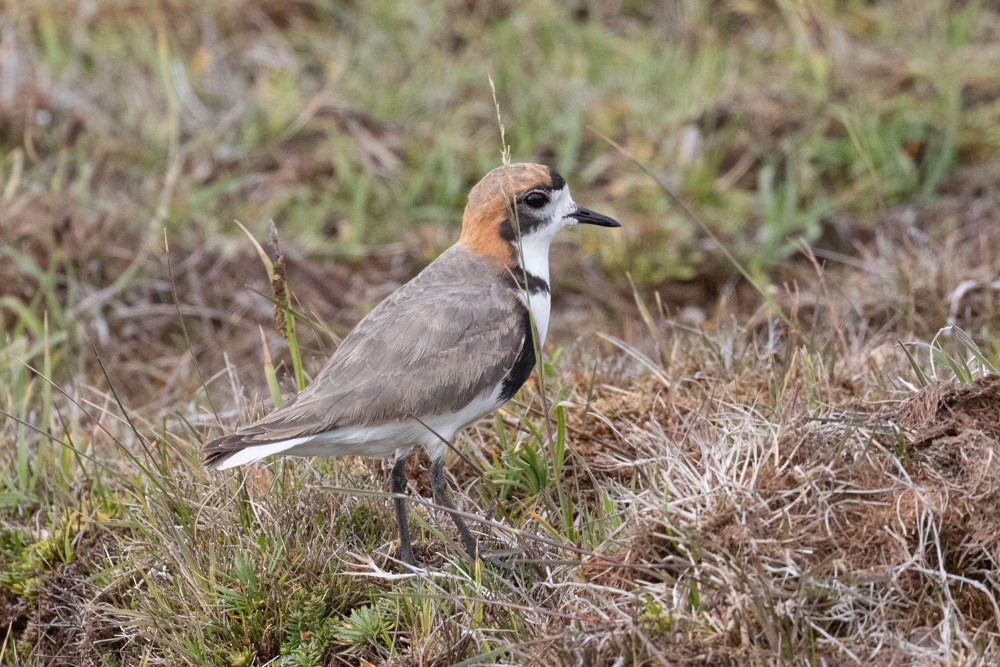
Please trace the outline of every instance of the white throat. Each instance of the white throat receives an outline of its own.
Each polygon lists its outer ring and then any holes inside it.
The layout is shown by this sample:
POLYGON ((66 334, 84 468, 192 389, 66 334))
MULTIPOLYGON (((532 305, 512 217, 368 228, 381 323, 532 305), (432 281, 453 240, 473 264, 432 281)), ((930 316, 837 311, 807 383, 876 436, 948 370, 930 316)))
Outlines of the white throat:
POLYGON ((549 250, 554 234, 546 230, 535 234, 528 235, 522 238, 518 253, 519 263, 528 273, 542 279, 547 283, 549 282, 549 250))
MULTIPOLYGON (((549 227, 523 237, 518 252, 519 264, 531 277, 539 279, 549 288, 545 290, 527 290, 522 295, 522 299, 529 308, 538 334, 538 347, 544 345, 550 318, 551 300, 551 289, 549 265, 549 249, 553 238, 561 227, 560 225, 550 225, 549 227)), ((526 284, 530 287, 535 281, 530 278, 526 284)), ((519 282, 523 281, 523 276, 517 276, 519 282)))
MULTIPOLYGON (((566 186, 552 193, 552 200, 548 208, 549 223, 521 236, 519 244, 515 241, 519 264, 531 276, 545 282, 546 290, 530 290, 532 279, 527 282, 528 289, 521 297, 530 309, 538 334, 538 343, 539 349, 544 343, 550 318, 551 290, 549 263, 549 248, 556 234, 563 228, 575 223, 569 215, 578 209, 570 194, 566 186)), ((517 276, 519 282, 523 281, 523 276, 517 276)))

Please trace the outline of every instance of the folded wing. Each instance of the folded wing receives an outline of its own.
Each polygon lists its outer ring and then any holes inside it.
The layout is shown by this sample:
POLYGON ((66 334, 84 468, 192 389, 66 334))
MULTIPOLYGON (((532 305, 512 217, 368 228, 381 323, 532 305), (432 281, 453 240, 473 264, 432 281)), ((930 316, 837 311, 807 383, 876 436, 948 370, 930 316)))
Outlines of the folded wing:
POLYGON ((382 302, 351 331, 310 386, 279 409, 259 421, 205 445, 206 465, 218 466, 235 453, 250 447, 261 447, 261 456, 284 451, 278 445, 311 436, 347 427, 365 426, 457 411, 509 379, 520 387, 534 363, 533 353, 525 373, 524 343, 531 347, 528 313, 510 282, 501 275, 502 268, 474 265, 481 260, 454 246, 421 273, 382 302))

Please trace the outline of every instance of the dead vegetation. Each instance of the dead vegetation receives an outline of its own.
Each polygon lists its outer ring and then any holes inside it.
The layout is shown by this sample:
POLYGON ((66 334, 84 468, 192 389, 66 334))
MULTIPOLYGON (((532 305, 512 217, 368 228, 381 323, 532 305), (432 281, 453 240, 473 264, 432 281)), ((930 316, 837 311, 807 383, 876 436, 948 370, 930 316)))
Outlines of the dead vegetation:
MULTIPOLYGON (((835 3, 828 8, 724 1, 665 4, 447 3, 415 13, 406 3, 229 2, 55 5, 27 0, 0 15, 0 651, 0 663, 16 665, 426 665, 462 663, 610 665, 989 665, 1000 661, 1000 382, 996 373, 1000 313, 998 76, 997 9, 986 2, 835 3), (278 461, 230 475, 204 473, 199 444, 267 408, 264 358, 273 358, 282 389, 291 392, 290 354, 274 325, 271 297, 260 259, 234 218, 263 240, 272 217, 279 227, 306 370, 315 370, 354 321, 452 241, 467 187, 497 161, 495 112, 479 70, 489 65, 517 156, 548 161, 565 170, 581 203, 607 202, 627 224, 620 239, 579 236, 553 249, 554 309, 550 366, 500 417, 469 428, 448 465, 455 489, 488 546, 511 551, 511 573, 464 563, 436 507, 421 504, 413 527, 427 572, 401 575, 397 567, 384 461, 278 461), (706 224, 697 225, 601 134, 611 137, 671 187, 706 224)), ((411 493, 429 498, 425 461, 413 460, 411 493)))
MULTIPOLYGON (((98 511, 124 515, 127 528, 110 532, 97 520, 72 529, 73 561, 46 565, 32 596, 2 599, 9 641, 38 664, 118 662, 124 664, 179 652, 185 640, 208 646, 236 622, 236 640, 218 659, 267 661, 294 653, 395 664, 432 664, 502 647, 503 660, 519 664, 613 664, 619 655, 644 663, 707 665, 772 664, 977 664, 996 657, 1000 623, 997 593, 1000 381, 978 372, 967 384, 950 377, 940 354, 969 354, 954 338, 937 337, 938 358, 919 348, 913 353, 931 381, 912 391, 914 372, 897 341, 931 333, 921 327, 945 325, 949 293, 968 276, 937 251, 939 239, 906 245, 884 242, 863 252, 864 263, 821 268, 803 261, 794 280, 742 326, 740 311, 722 304, 709 322, 695 329, 668 315, 652 315, 650 334, 591 357, 596 338, 572 342, 545 390, 566 403, 566 462, 557 473, 550 443, 525 425, 540 427, 536 382, 507 413, 506 444, 485 424, 473 430, 450 468, 474 514, 492 509, 499 524, 482 531, 490 544, 515 548, 530 562, 517 574, 483 572, 481 581, 450 559, 449 537, 424 526, 421 541, 436 569, 415 577, 394 574, 389 500, 349 495, 337 488, 382 490, 389 473, 380 462, 278 463, 228 479, 210 479, 199 469, 197 446, 203 429, 188 430, 174 419, 159 450, 139 455, 153 476, 118 488, 120 499, 98 511), (338 629, 359 609, 371 610, 391 641, 338 629), (550 479, 538 487, 502 475, 531 473, 529 450, 537 452, 550 479), (939 302, 922 304, 927 320, 900 312, 915 293, 933 294, 939 302), (902 287, 896 272, 917 265, 926 267, 902 287), (301 638, 290 644, 288 624, 304 623, 301 638), (304 649, 315 635, 324 647, 315 654, 304 649), (880 309, 896 309, 897 316, 874 318, 880 309)), ((113 471, 129 466, 97 437, 87 449, 113 471)), ((979 333, 997 326, 989 311, 966 311, 965 325, 979 333)), ((949 246, 960 256, 977 253, 975 241, 949 246)), ((116 428, 126 448, 139 453, 137 440, 116 428)), ((426 494, 418 461, 413 491, 426 494)), ((194 263, 184 271, 210 271, 213 263, 194 263)), ((256 318, 271 319, 265 302, 256 318)))

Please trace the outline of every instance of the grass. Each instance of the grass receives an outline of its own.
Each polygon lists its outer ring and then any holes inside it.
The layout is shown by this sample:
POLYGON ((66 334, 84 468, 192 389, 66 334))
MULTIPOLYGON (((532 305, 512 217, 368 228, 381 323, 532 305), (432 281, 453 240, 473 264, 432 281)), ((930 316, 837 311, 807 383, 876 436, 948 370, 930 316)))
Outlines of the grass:
MULTIPOLYGON (((467 4, 333 3, 294 0, 58 3, 14 0, 0 22, 0 665, 285 664, 991 664, 1000 659, 998 385, 996 220, 998 59, 991 41, 1000 17, 989 3, 741 2, 467 4), (553 248, 554 310, 542 386, 533 380, 507 408, 461 435, 448 465, 457 498, 486 542, 520 563, 511 573, 468 562, 438 508, 418 500, 412 527, 427 572, 401 575, 392 560, 396 536, 385 461, 280 460, 226 474, 203 471, 199 449, 205 440, 261 413, 306 381, 360 316, 455 239, 467 189, 501 159, 491 74, 513 158, 543 160, 563 171, 578 201, 622 220, 620 234, 570 232, 553 248)), ((430 498, 425 460, 410 469, 414 498, 430 498)))

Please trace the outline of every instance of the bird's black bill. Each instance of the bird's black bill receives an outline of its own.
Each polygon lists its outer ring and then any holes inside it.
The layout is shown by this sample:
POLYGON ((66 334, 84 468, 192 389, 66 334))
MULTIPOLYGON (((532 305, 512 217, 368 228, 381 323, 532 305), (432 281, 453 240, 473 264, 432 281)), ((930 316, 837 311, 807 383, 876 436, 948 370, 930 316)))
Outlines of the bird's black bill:
POLYGON ((576 211, 568 216, 576 219, 581 224, 588 224, 605 227, 621 227, 620 223, 612 218, 592 211, 583 207, 579 207, 576 211))

